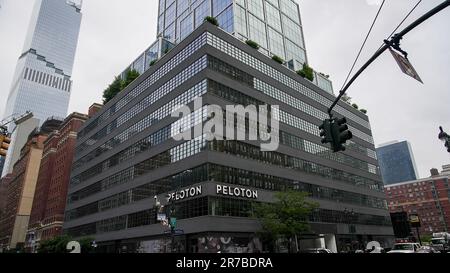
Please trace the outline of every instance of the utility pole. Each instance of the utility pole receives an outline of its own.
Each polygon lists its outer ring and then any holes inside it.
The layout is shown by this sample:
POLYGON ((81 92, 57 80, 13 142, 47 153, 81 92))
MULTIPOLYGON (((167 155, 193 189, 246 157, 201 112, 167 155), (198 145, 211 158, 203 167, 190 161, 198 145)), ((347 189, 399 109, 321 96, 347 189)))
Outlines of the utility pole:
POLYGON ((406 58, 407 53, 400 49, 400 40, 407 34, 415 28, 430 18, 441 11, 450 6, 450 0, 447 0, 442 3, 418 19, 407 27, 402 31, 392 37, 390 41, 386 40, 384 41, 385 43, 382 48, 379 49, 360 69, 340 92, 339 95, 329 109, 328 112, 331 120, 333 116, 332 111, 342 97, 353 83, 372 63, 388 49, 392 47, 398 50, 403 53, 406 58))

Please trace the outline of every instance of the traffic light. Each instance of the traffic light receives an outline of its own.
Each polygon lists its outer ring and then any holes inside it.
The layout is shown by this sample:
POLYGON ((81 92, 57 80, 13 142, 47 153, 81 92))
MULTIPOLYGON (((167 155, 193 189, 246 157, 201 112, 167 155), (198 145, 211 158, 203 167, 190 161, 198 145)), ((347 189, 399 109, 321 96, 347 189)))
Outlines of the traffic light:
POLYGON ((321 126, 319 126, 320 132, 320 137, 322 138, 321 142, 324 144, 333 142, 332 131, 332 120, 328 120, 327 118, 321 126))
POLYGON ((352 139, 353 136, 351 132, 348 127, 346 118, 345 117, 340 119, 336 118, 333 120, 332 127, 333 148, 333 152, 345 151, 346 148, 343 146, 348 140, 352 139))
POLYGON ((6 157, 9 146, 10 146, 11 140, 8 136, 2 135, 0 135, 0 156, 6 157))

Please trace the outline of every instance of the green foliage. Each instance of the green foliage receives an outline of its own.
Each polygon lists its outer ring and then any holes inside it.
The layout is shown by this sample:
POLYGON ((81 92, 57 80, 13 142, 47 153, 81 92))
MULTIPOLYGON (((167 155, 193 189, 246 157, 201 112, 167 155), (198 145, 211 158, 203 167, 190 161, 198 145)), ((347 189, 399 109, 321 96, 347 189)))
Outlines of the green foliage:
POLYGON ((431 243, 432 237, 431 235, 422 235, 421 237, 421 241, 424 243, 431 243))
POLYGON ((38 253, 67 253, 66 247, 69 242, 71 241, 71 237, 66 235, 56 237, 52 239, 45 241, 40 242, 39 248, 38 249, 38 253))
POLYGON ((247 39, 246 44, 253 48, 258 50, 260 47, 258 43, 254 41, 250 40, 248 40, 247 39))
POLYGON ((284 60, 280 57, 276 55, 275 54, 272 58, 273 60, 281 64, 285 63, 284 62, 284 60))
POLYGON ((138 71, 134 70, 129 70, 126 75, 126 76, 125 80, 122 81, 121 90, 125 89, 125 88, 137 78, 141 75, 140 74, 138 71))
POLYGON ((302 70, 297 71, 297 75, 298 74, 302 77, 308 79, 309 81, 313 81, 314 79, 314 72, 312 68, 310 67, 305 63, 302 70))
POLYGON ((264 237, 273 241, 279 238, 285 238, 291 240, 297 235, 305 233, 309 231, 308 217, 314 209, 318 207, 318 204, 306 200, 308 194, 304 192, 292 191, 287 191, 285 192, 279 192, 275 194, 276 200, 274 204, 262 203, 256 204, 255 209, 255 215, 261 222, 263 230, 261 232, 266 235, 264 237))
POLYGON ((157 60, 152 60, 154 61, 151 61, 149 65, 152 66, 156 64, 157 60))
MULTIPOLYGON (((38 253, 68 253, 67 246, 68 242, 74 241, 73 238, 67 235, 63 235, 49 240, 40 242, 39 248, 38 249, 38 253)), ((77 241, 80 243, 81 249, 81 253, 89 253, 93 252, 94 248, 91 243, 95 240, 93 238, 87 237, 88 238, 83 238, 77 241)))
POLYGON ((216 26, 219 26, 219 24, 216 18, 214 17, 208 16, 206 17, 205 17, 204 21, 208 22, 216 26))
POLYGON ((359 106, 358 105, 354 103, 353 105, 352 103, 352 107, 358 110, 359 108, 359 106))
POLYGON ((113 82, 108 86, 108 88, 104 90, 103 97, 103 103, 105 104, 107 103, 115 97, 122 89, 122 80, 121 78, 117 76, 113 82))
POLYGON ((344 94, 341 98, 341 100, 347 103, 351 103, 352 98, 346 94, 344 94))
POLYGON ((360 109, 361 112, 365 114, 366 114, 369 112, 365 109, 360 109))
POLYGON ((107 89, 104 90, 103 97, 103 103, 105 104, 109 102, 111 100, 119 93, 124 89, 132 82, 141 75, 135 70, 129 70, 126 75, 125 81, 120 78, 122 77, 116 76, 113 82, 109 85, 107 89))

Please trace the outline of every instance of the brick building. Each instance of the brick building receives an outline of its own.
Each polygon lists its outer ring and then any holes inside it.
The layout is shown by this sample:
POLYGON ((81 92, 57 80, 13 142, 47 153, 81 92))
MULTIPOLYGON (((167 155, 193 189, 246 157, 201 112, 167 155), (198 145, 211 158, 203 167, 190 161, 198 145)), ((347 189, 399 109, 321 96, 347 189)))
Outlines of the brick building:
POLYGON ((19 160, 14 165, 12 174, 8 176, 5 196, 6 198, 6 212, 0 221, 0 244, 3 249, 22 249, 25 244, 25 239, 33 202, 39 171, 45 141, 50 133, 60 126, 62 121, 57 118, 53 117, 47 120, 40 128, 36 128, 29 136, 27 142, 21 151, 19 160))
POLYGON ((421 235, 430 235, 435 232, 448 232, 450 227, 450 198, 449 177, 446 175, 435 175, 429 178, 389 185, 385 187, 389 209, 391 213, 400 212, 404 211, 409 214, 418 214, 421 221, 421 226, 420 231, 421 235))
POLYGON ((43 154, 38 178, 36 188, 27 234, 27 248, 35 249, 39 241, 53 238, 62 234, 62 227, 68 187, 78 129, 82 126, 89 116, 78 113, 73 113, 67 117, 59 128, 51 133, 48 138, 44 143, 43 154))

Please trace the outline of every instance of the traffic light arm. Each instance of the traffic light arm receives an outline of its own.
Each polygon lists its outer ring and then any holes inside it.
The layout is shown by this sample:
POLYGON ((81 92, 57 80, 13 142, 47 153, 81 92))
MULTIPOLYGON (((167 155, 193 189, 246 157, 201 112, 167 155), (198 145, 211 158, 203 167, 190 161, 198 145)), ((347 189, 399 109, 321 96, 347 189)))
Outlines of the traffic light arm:
POLYGON ((407 34, 415 28, 433 16, 446 8, 450 5, 450 0, 447 0, 442 3, 418 19, 407 27, 402 31, 392 37, 390 41, 386 40, 384 45, 369 59, 351 79, 344 88, 340 91, 338 96, 331 106, 328 111, 331 119, 332 117, 332 110, 337 104, 348 89, 359 76, 380 56, 389 48, 394 45, 398 45, 400 40, 407 34))

